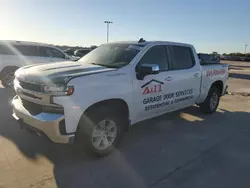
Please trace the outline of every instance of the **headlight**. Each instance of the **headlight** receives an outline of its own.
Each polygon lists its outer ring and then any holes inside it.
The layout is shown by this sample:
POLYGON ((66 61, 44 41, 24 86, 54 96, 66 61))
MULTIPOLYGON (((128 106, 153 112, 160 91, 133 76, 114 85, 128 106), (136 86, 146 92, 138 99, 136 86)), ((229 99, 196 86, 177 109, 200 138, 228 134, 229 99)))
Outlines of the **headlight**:
POLYGON ((72 95, 74 92, 74 87, 72 86, 66 86, 50 85, 45 85, 44 88, 44 92, 46 93, 50 93, 56 95, 72 95))
POLYGON ((44 87, 44 91, 47 92, 62 92, 66 89, 65 88, 64 86, 55 86, 45 85, 44 87))

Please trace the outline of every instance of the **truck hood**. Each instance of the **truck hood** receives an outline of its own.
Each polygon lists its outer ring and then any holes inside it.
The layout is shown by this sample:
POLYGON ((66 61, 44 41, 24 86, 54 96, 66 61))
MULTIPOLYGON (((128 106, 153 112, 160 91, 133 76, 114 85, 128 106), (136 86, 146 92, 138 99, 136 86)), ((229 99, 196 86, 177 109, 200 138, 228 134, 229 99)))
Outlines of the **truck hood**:
POLYGON ((22 81, 30 83, 43 84, 64 84, 66 83, 73 78, 76 77, 99 73, 115 70, 116 69, 107 68, 102 66, 84 63, 75 62, 69 61, 65 62, 63 62, 40 64, 26 66, 21 68, 16 71, 15 76, 19 81, 22 81))

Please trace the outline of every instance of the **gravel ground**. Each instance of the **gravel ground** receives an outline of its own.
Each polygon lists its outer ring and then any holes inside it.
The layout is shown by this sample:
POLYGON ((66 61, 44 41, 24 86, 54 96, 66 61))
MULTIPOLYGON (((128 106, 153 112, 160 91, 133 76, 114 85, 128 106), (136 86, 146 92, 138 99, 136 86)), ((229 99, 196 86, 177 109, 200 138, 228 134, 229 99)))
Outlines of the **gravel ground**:
POLYGON ((226 63, 230 65, 230 72, 229 70, 230 75, 230 79, 229 92, 236 94, 245 93, 246 93, 250 94, 249 79, 250 81, 250 62, 242 62, 228 61, 224 61, 222 62, 226 63))

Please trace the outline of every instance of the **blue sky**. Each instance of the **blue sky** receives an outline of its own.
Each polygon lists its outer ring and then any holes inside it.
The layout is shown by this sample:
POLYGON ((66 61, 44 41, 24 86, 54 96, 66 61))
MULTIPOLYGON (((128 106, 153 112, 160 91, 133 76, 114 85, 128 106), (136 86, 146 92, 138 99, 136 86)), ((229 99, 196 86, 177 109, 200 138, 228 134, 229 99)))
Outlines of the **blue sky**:
POLYGON ((110 27, 110 41, 137 40, 142 37, 147 40, 161 40, 182 42, 194 44, 198 52, 210 52, 214 51, 223 52, 244 52, 244 46, 248 43, 248 50, 250 53, 250 0, 190 0, 104 0, 1 0, 0 15, 0 39, 37 41, 62 45, 62 44, 73 45, 88 46, 94 44, 101 44, 106 42, 106 26, 103 20, 111 20, 114 22, 110 27))

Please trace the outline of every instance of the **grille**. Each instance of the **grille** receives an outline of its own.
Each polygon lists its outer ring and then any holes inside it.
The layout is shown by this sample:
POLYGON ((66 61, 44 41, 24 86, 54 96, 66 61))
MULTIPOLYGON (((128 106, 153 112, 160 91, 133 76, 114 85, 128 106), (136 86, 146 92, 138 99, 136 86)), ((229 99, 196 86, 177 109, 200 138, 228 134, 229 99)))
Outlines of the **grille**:
POLYGON ((21 99, 21 101, 23 105, 23 106, 26 110, 30 112, 30 114, 35 115, 36 115, 42 112, 42 105, 34 103, 24 99, 21 99))
POLYGON ((32 102, 25 99, 20 98, 21 102, 22 102, 23 106, 30 114, 35 115, 36 115, 43 112, 50 113, 63 114, 64 112, 64 111, 63 107, 59 106, 58 107, 56 106, 50 106, 37 104, 32 102))
POLYGON ((59 107, 55 106, 49 106, 43 105, 42 108, 42 112, 53 113, 60 114, 64 114, 64 110, 63 107, 57 106, 59 107))
POLYGON ((42 86, 37 84, 30 83, 21 81, 19 81, 19 85, 23 88, 29 90, 38 92, 42 92, 42 86))
POLYGON ((42 100, 42 98, 29 93, 22 91, 20 91, 21 94, 35 99, 39 99, 42 100))

